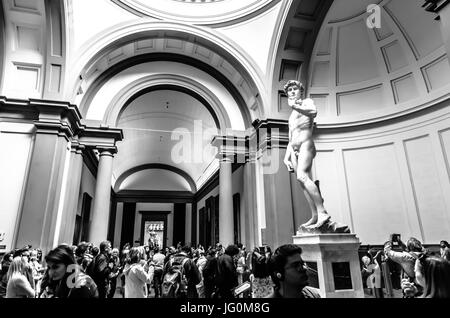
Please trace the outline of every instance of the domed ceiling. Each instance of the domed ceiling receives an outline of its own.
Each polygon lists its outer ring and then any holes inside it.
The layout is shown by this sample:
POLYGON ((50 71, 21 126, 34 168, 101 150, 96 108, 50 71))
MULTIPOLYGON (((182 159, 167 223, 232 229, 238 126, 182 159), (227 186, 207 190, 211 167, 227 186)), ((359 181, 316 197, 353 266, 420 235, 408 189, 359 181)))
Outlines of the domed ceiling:
POLYGON ((150 1, 144 0, 113 0, 116 4, 129 11, 137 15, 150 17, 172 21, 177 21, 196 24, 219 24, 241 19, 272 6, 279 0, 185 0, 154 0, 150 1))

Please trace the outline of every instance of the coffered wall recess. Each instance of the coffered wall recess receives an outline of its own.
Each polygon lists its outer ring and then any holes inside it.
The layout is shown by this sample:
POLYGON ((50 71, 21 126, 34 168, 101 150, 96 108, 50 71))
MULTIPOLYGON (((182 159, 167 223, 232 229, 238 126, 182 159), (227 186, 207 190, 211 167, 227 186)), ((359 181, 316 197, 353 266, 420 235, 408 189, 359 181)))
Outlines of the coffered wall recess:
MULTIPOLYGON (((287 99, 283 91, 283 87, 287 80, 296 79, 306 83, 310 59, 316 39, 322 23, 333 1, 331 0, 302 0, 290 2, 290 7, 286 7, 286 15, 283 28, 279 38, 278 47, 275 48, 274 56, 276 56, 272 68, 272 116, 284 118, 290 113, 290 109, 287 103, 287 99)), ((324 85, 328 79, 323 74, 328 73, 329 66, 328 62, 318 64, 318 73, 323 75, 316 76, 312 80, 317 84, 324 85)), ((322 44, 319 51, 322 54, 329 54, 329 42, 321 38, 322 44)))
POLYGON ((31 1, 23 0, 2 0, 4 15, 5 26, 4 55, 4 78, 10 79, 4 82, 0 94, 20 98, 26 97, 54 99, 59 97, 62 92, 64 83, 64 72, 66 61, 66 52, 63 11, 60 2, 46 2, 42 0, 31 1))
POLYGON ((351 1, 334 1, 321 28, 312 54, 308 78, 308 93, 316 102, 319 108, 318 124, 323 127, 335 127, 369 123, 396 117, 428 107, 437 101, 447 99, 450 86, 450 68, 438 21, 434 20, 429 14, 424 14, 421 0, 404 1, 400 0, 383 0, 378 3, 381 13, 380 28, 367 28, 367 20, 372 12, 367 12, 368 1, 351 1))

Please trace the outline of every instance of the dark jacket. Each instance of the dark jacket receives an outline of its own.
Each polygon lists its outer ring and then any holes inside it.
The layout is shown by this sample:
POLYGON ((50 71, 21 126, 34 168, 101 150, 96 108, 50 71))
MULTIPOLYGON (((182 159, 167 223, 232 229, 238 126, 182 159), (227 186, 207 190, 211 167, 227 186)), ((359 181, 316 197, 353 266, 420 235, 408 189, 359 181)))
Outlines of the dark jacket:
POLYGON ((105 298, 109 282, 109 276, 111 272, 111 268, 108 265, 109 261, 109 257, 103 253, 97 255, 93 261, 94 263, 92 267, 92 273, 88 273, 89 276, 91 276, 98 288, 99 296, 101 298, 105 298))
POLYGON ((9 261, 5 261, 2 263, 2 267, 0 273, 0 298, 5 298, 6 294, 7 284, 8 282, 7 277, 7 273, 9 269, 10 263, 9 261))
POLYGON ((98 290, 97 286, 92 278, 82 272, 78 272, 72 280, 73 285, 69 286, 66 282, 67 278, 61 281, 61 283, 56 289, 55 296, 59 298, 98 298, 99 296, 98 290))
POLYGON ((218 270, 216 282, 216 286, 218 287, 221 298, 234 298, 233 294, 232 289, 238 286, 238 278, 235 265, 233 259, 230 255, 224 254, 218 258, 218 270))

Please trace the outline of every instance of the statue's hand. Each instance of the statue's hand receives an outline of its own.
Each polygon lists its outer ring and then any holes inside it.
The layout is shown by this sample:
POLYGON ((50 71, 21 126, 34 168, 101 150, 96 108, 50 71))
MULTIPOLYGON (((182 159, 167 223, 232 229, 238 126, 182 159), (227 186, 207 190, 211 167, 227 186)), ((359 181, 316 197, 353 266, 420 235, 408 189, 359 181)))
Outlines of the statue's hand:
POLYGON ((286 165, 289 172, 293 172, 294 170, 292 162, 286 160, 285 162, 284 160, 284 164, 286 165))
POLYGON ((292 107, 296 105, 300 105, 302 104, 302 100, 301 99, 297 99, 297 97, 292 97, 288 98, 288 104, 291 108, 292 107))

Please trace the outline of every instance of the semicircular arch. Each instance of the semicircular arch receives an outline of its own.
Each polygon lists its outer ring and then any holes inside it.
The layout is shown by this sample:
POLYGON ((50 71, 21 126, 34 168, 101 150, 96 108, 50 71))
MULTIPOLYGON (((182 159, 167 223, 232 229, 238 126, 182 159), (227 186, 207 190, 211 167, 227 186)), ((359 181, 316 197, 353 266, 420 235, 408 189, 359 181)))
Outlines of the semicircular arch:
POLYGON ((160 74, 156 75, 152 75, 141 78, 127 85, 120 90, 113 99, 105 113, 104 122, 109 125, 117 126, 122 113, 131 103, 139 97, 145 94, 153 91, 166 89, 186 93, 200 102, 208 111, 211 115, 218 129, 226 127, 230 127, 231 123, 230 119, 219 99, 207 88, 203 85, 187 77, 173 74, 160 74))
POLYGON ((132 175, 140 172, 146 170, 153 170, 157 169, 160 170, 164 170, 172 172, 182 177, 189 184, 192 193, 197 193, 197 187, 194 181, 190 175, 183 170, 178 168, 171 165, 158 163, 148 163, 150 164, 145 164, 134 167, 127 170, 120 175, 117 179, 113 187, 115 192, 118 192, 120 189, 120 187, 125 180, 132 175))
MULTIPOLYGON (((268 104, 267 93, 263 74, 251 57, 242 50, 231 40, 226 38, 215 31, 196 26, 183 24, 175 22, 140 22, 133 23, 122 23, 100 34, 96 38, 92 39, 80 48, 80 54, 74 58, 75 63, 69 75, 69 83, 66 87, 65 96, 70 100, 76 100, 75 95, 86 71, 103 57, 115 50, 128 44, 141 40, 156 38, 166 38, 183 39, 196 45, 201 45, 218 54, 230 65, 235 68, 249 86, 251 93, 250 98, 252 105, 248 104, 249 100, 242 97, 240 104, 246 108, 242 110, 247 113, 249 126, 254 119, 264 117, 266 106, 268 104)), ((222 76, 228 83, 227 88, 234 87, 235 92, 241 95, 236 87, 237 83, 233 83, 224 75, 210 65, 193 58, 196 64, 205 66, 216 75, 222 76)), ((136 55, 135 58, 142 59, 142 55, 148 58, 148 54, 136 55)), ((188 57, 179 54, 177 59, 188 57)), ((166 52, 160 58, 171 54, 166 52)), ((151 54, 163 53, 159 51, 151 54)))

